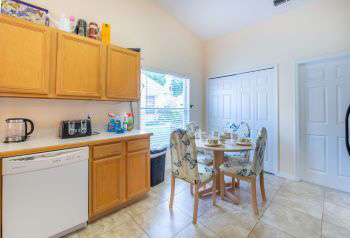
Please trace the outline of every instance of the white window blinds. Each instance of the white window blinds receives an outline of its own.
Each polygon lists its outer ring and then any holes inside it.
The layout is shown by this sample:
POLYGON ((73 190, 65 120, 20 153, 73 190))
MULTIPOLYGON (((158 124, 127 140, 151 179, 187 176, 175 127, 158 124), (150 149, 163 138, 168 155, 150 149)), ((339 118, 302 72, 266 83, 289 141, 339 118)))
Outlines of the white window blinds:
POLYGON ((189 121, 189 80, 185 78, 142 70, 141 75, 141 94, 140 117, 140 126, 142 130, 148 131, 155 134, 151 137, 151 146, 162 145, 166 146, 169 145, 170 133, 177 128, 184 128, 189 121))

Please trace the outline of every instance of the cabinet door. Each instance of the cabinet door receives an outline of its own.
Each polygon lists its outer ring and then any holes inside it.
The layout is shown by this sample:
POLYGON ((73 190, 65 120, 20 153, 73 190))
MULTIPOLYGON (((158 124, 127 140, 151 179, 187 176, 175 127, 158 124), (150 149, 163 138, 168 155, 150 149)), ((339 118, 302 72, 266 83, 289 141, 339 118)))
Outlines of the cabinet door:
POLYGON ((101 97, 102 66, 102 44, 97 41, 67 33, 60 32, 58 35, 57 60, 56 94, 59 96, 96 97, 101 97))
POLYGON ((109 46, 108 49, 107 72, 107 86, 106 90, 107 98, 115 99, 134 100, 139 100, 140 70, 140 53, 114 46, 109 46))
POLYGON ((150 163, 149 150, 144 150, 127 154, 127 198, 130 199, 136 196, 149 191, 150 187, 150 163))
POLYGON ((92 209, 93 215, 107 210, 125 201, 126 199, 126 190, 125 183, 126 185, 125 177, 126 179, 125 170, 126 172, 125 163, 125 159, 121 156, 117 156, 104 159, 96 160, 92 162, 92 209))
POLYGON ((50 49, 50 32, 48 28, 37 24, 26 22, 9 17, 0 16, 0 93, 15 94, 23 94, 23 96, 38 95, 47 95, 49 90, 49 71, 50 49))

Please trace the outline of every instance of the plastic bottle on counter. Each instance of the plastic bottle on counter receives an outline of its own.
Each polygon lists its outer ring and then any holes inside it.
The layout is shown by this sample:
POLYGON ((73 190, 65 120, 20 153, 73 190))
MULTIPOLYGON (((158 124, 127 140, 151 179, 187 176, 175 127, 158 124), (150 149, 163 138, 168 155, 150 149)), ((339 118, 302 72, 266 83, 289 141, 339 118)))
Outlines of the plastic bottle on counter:
POLYGON ((123 125, 122 126, 124 131, 127 131, 128 127, 128 118, 126 114, 124 116, 123 125))
POLYGON ((119 119, 119 118, 117 115, 115 122, 115 131, 117 134, 124 133, 124 131, 122 127, 121 122, 119 119))
POLYGON ((109 119, 109 121, 107 125, 107 131, 110 132, 115 132, 115 115, 112 113, 108 113, 109 119))
POLYGON ((127 130, 130 131, 134 129, 134 120, 132 114, 133 113, 127 113, 127 130))

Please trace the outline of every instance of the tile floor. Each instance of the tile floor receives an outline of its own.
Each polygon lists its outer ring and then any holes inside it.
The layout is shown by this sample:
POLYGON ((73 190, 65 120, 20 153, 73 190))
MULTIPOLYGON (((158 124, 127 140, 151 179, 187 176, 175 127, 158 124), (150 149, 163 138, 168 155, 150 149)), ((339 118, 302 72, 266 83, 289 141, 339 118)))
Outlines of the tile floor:
POLYGON ((250 189, 248 184, 241 182, 241 187, 238 192, 242 202, 238 205, 217 199, 217 206, 212 206, 210 197, 201 198, 199 205, 199 216, 197 225, 192 225, 193 198, 189 192, 189 185, 183 181, 177 180, 176 185, 176 193, 173 210, 169 211, 168 204, 170 189, 170 173, 168 168, 165 182, 151 189, 148 197, 134 204, 100 220, 73 234, 66 238, 133 238, 141 237, 162 238, 172 237, 181 238, 201 237, 206 238, 222 237, 227 238, 271 238, 275 237, 286 238, 298 237, 309 238, 315 237, 330 238, 350 238, 350 194, 340 192, 301 182, 289 181, 266 173, 265 184, 268 203, 264 204, 258 192, 259 217, 254 215, 251 205, 250 189))

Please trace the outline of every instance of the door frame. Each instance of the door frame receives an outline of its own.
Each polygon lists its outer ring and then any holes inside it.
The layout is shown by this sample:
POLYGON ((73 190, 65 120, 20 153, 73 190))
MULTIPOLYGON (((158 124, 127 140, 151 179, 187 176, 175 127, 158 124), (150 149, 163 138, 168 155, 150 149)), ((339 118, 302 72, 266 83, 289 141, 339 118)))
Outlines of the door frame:
POLYGON ((325 61, 345 57, 350 57, 350 52, 342 52, 344 53, 339 53, 313 58, 306 59, 304 60, 296 61, 295 66, 295 123, 295 180, 300 181, 301 179, 302 164, 301 137, 302 133, 301 132, 301 92, 302 94, 301 85, 302 87, 301 80, 301 69, 300 71, 301 66, 305 64, 325 61))
POLYGON ((209 110, 209 101, 208 97, 209 93, 209 80, 220 78, 237 75, 247 73, 271 69, 273 70, 273 83, 274 87, 273 90, 273 94, 275 98, 274 109, 275 109, 274 122, 275 138, 277 143, 272 146, 274 147, 273 151, 275 158, 273 165, 273 173, 279 176, 284 177, 284 175, 280 174, 279 167, 279 115, 279 93, 278 86, 279 88, 279 83, 278 72, 279 74, 278 64, 274 64, 272 65, 268 65, 260 67, 250 68, 249 69, 236 71, 229 73, 210 76, 206 83, 206 129, 210 128, 209 127, 209 118, 208 114, 209 110))

